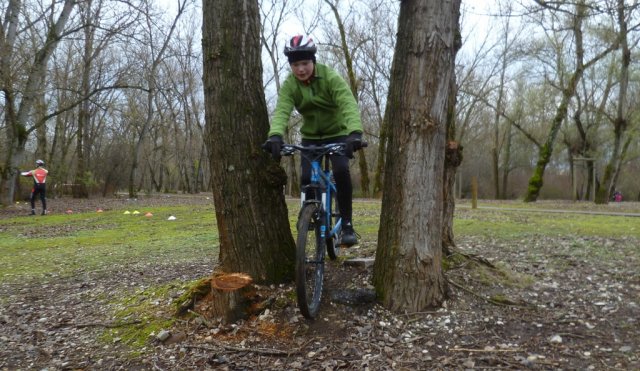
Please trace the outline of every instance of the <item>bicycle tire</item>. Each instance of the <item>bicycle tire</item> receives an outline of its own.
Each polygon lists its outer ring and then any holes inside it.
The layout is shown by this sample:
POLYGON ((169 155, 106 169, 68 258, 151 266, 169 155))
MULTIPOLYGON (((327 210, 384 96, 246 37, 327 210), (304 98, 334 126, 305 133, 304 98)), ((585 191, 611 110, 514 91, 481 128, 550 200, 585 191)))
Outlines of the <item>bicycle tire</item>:
MULTIPOLYGON (((339 245, 338 240, 340 231, 337 231, 336 235, 330 236, 332 235, 327 234, 326 240, 327 250, 328 257, 332 260, 336 260, 339 253, 339 245)), ((340 218, 339 209, 336 196, 336 192, 331 192, 331 210, 332 214, 330 218, 330 225, 326 227, 329 232, 335 225, 340 218)))
POLYGON ((304 205, 299 215, 297 243, 296 264, 296 290, 298 306, 302 315, 306 318, 310 319, 314 319, 319 309, 322 293, 324 273, 324 260, 325 240, 321 234, 322 217, 319 205, 312 203, 304 205))

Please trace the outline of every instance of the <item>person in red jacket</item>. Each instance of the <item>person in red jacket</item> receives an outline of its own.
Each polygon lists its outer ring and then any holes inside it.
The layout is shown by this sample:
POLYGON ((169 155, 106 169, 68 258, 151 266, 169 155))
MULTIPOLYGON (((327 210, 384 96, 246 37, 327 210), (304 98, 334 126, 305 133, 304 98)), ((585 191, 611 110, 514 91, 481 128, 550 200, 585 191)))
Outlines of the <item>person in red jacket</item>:
POLYGON ((34 185, 32 189, 30 197, 31 207, 31 215, 35 215, 35 199, 38 194, 41 200, 43 209, 42 214, 43 215, 47 214, 46 199, 46 179, 49 172, 44 168, 45 164, 43 160, 37 160, 36 163, 37 168, 33 170, 26 172, 22 172, 21 176, 32 177, 34 181, 34 185))

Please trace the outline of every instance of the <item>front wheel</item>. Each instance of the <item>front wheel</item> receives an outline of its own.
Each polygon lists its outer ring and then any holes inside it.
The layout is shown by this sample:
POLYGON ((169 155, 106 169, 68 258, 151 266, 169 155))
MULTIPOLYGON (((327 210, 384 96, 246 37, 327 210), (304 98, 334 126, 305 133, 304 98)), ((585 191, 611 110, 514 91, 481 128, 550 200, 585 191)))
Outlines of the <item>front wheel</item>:
MULTIPOLYGON (((340 229, 333 235, 327 232, 326 239, 327 251, 328 255, 331 260, 336 260, 339 253, 339 237, 340 229)), ((340 219, 339 208, 337 201, 336 192, 331 192, 331 208, 330 225, 326 228, 329 230, 336 226, 340 219)))
POLYGON ((321 210, 318 204, 305 204, 299 215, 298 228, 296 264, 296 289, 298 306, 303 316, 310 319, 315 318, 320 305, 323 284, 324 268, 324 257, 325 241, 321 234, 322 220, 321 210))

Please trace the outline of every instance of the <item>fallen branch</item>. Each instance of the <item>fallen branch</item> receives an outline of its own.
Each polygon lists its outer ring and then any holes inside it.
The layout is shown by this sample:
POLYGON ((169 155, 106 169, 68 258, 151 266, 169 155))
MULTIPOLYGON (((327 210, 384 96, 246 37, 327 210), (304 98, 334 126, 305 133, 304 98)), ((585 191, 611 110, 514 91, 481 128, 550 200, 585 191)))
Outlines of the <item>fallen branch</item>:
POLYGON ((482 349, 460 348, 453 348, 450 350, 455 351, 461 351, 475 353, 501 353, 518 352, 522 350, 518 349, 494 349, 492 348, 482 349))
MULTIPOLYGON (((214 342, 215 345, 226 350, 236 352, 247 352, 254 353, 262 355, 277 356, 290 356, 297 353, 297 350, 289 352, 275 349, 257 348, 245 348, 232 346, 223 344, 218 342, 214 342)), ((215 351, 219 349, 212 347, 192 345, 186 345, 185 348, 205 350, 211 351, 215 351)))
POLYGON ((586 334, 580 335, 582 334, 568 333, 558 333, 559 336, 563 336, 576 338, 583 339, 588 337, 593 338, 598 338, 601 336, 599 335, 594 335, 586 334))
POLYGON ((134 320, 129 322, 111 323, 102 323, 98 322, 86 323, 60 323, 52 328, 71 327, 81 328, 90 327, 94 327, 115 328, 122 327, 142 323, 142 320, 134 320))

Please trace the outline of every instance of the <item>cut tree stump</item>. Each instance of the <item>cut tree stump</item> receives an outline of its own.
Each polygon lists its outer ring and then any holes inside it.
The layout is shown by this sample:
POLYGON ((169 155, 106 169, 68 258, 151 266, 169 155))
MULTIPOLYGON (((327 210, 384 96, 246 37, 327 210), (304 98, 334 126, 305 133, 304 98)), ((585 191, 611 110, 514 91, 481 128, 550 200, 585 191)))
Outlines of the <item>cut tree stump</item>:
POLYGON ((252 278, 244 273, 214 273, 211 282, 211 290, 212 296, 210 317, 221 319, 223 323, 231 323, 249 316, 255 294, 255 288, 251 286, 252 278))

